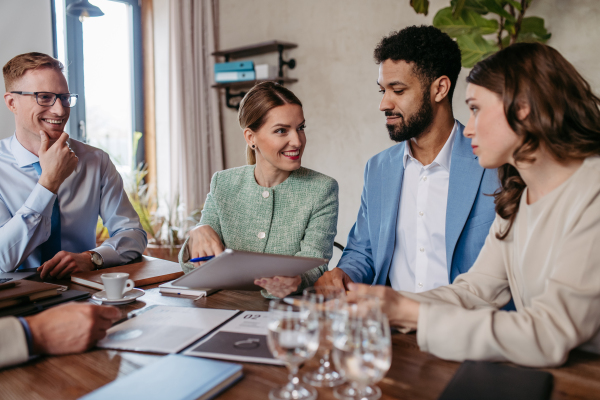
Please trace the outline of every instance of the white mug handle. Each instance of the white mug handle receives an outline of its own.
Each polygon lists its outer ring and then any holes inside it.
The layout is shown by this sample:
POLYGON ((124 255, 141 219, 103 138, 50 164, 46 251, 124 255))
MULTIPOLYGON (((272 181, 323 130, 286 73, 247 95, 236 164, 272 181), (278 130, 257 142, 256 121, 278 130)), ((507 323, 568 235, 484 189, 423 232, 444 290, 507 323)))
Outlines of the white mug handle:
POLYGON ((135 284, 133 280, 129 279, 126 282, 125 289, 124 287, 123 295, 127 292, 134 288, 134 286, 135 284))

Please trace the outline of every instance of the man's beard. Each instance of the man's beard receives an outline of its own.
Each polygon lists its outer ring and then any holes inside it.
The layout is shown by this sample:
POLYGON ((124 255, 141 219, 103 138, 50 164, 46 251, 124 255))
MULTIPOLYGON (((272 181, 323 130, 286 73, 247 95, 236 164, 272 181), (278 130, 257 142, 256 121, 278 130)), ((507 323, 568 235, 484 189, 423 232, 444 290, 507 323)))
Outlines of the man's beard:
POLYGON ((429 92, 427 89, 423 94, 423 99, 417 113, 405 119, 401 114, 396 114, 390 111, 385 111, 385 116, 399 116, 403 119, 397 124, 386 124, 390 138, 396 142, 402 142, 417 137, 426 131, 432 123, 433 119, 433 109, 431 105, 429 92))

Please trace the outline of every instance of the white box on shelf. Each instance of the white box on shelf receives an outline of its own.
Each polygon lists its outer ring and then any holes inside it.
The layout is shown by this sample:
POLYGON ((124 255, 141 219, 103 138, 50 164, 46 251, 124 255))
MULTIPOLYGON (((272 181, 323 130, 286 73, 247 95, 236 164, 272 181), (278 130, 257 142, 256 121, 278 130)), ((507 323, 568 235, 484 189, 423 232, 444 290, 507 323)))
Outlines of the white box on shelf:
POLYGON ((255 69, 256 79, 259 80, 264 80, 273 79, 277 78, 278 73, 277 68, 276 66, 267 64, 258 64, 260 65, 255 65, 255 69))

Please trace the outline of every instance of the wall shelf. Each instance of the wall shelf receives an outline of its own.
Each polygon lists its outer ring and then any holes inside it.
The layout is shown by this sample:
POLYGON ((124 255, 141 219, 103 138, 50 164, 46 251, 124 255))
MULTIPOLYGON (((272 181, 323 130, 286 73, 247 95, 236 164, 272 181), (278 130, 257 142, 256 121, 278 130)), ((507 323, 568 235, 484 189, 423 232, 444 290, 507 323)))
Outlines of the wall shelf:
POLYGON ((294 83, 299 80, 294 78, 280 77, 276 78, 267 80, 254 80, 237 82, 219 83, 214 84, 210 87, 215 88, 230 88, 235 89, 240 88, 251 87, 261 82, 269 81, 273 81, 277 82, 281 84, 290 83, 294 83))
POLYGON ((233 58, 239 58, 246 57, 274 52, 278 52, 278 76, 272 79, 222 83, 214 83, 211 88, 220 89, 225 89, 226 101, 227 108, 239 109, 239 101, 233 104, 230 100, 239 98, 240 102, 247 92, 231 93, 231 89, 238 89, 251 87, 258 83, 266 81, 275 81, 282 85, 286 83, 293 83, 298 81, 298 79, 285 77, 283 73, 283 67, 286 66, 291 69, 295 68, 296 64, 296 60, 292 59, 287 61, 283 60, 283 51, 289 49, 298 47, 298 44, 274 40, 250 45, 213 52, 212 55, 216 57, 224 57, 227 63, 233 58))
POLYGON ((279 51, 280 47, 285 50, 298 47, 297 44, 275 40, 230 49, 217 51, 212 53, 213 56, 222 56, 227 59, 228 57, 237 58, 245 57, 279 51))

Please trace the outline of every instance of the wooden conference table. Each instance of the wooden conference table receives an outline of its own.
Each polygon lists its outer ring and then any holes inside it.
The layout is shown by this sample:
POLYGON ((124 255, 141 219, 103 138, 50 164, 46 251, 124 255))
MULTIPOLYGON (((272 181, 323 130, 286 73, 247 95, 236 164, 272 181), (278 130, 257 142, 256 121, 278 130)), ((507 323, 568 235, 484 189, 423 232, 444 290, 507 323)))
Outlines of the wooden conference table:
MULTIPOLYGON (((83 354, 63 356, 41 357, 20 366, 0 370, 0 400, 25 399, 31 400, 44 399, 75 399, 112 381, 123 377, 138 369, 156 362, 162 356, 121 351, 95 349, 83 354)), ((393 361, 390 371, 379 385, 383 393, 382 399, 437 399, 459 366, 459 363, 445 361, 419 350, 416 341, 416 335, 393 334, 393 361)), ((553 400, 564 399, 600 399, 600 356, 582 352, 574 351, 562 368, 546 369, 554 375, 553 400)), ((233 291, 221 291, 200 300, 162 296, 154 284, 145 288, 146 294, 134 303, 118 307, 125 313, 153 305, 164 305, 264 311, 268 310, 268 301, 257 292, 233 291)), ((244 378, 219 396, 218 399, 267 399, 269 390, 286 382, 288 374, 286 367, 244 363, 244 378)), ((318 399, 334 399, 332 388, 318 388, 318 399)), ((69 283, 70 288, 94 292, 91 288, 69 283)), ((312 359, 300 372, 315 366, 316 360, 312 359)), ((447 340, 453 340, 450 334, 447 340)))

